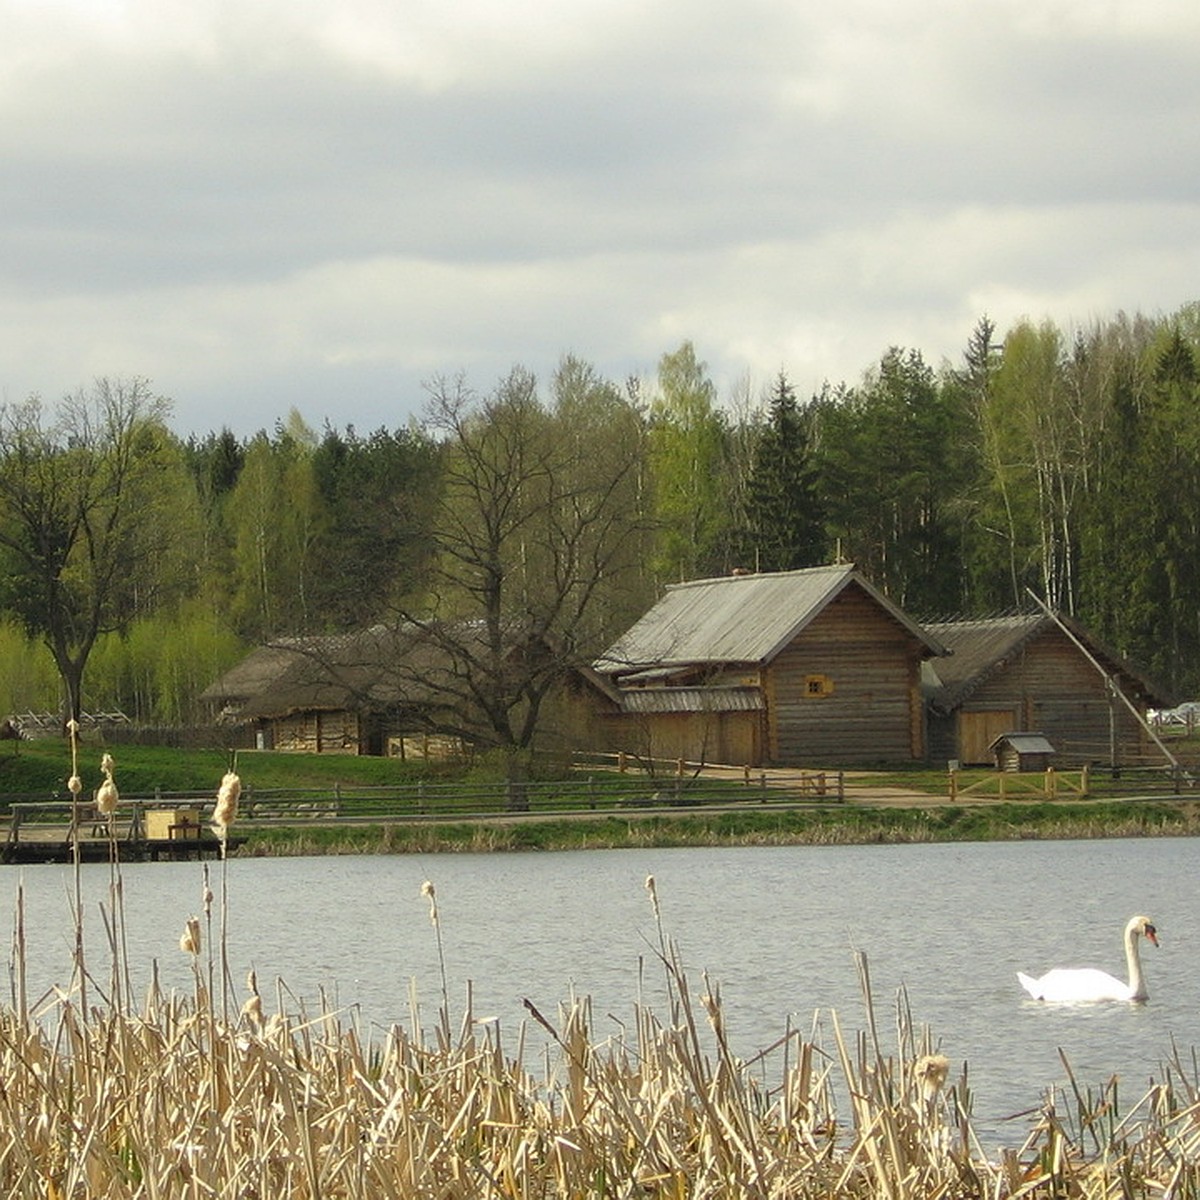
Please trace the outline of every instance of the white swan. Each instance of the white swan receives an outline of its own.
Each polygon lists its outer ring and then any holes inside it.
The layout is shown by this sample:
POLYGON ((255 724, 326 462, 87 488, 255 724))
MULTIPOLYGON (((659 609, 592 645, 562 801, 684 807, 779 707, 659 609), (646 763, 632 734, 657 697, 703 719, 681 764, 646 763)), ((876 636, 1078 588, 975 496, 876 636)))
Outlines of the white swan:
POLYGON ((1129 981, 1125 982, 1095 968, 1053 969, 1037 979, 1018 971, 1019 981, 1033 998, 1053 1002, 1079 1002, 1109 1000, 1144 1001, 1148 995, 1143 975, 1137 939, 1142 936, 1159 946, 1156 927, 1148 917, 1139 915, 1131 918, 1123 931, 1129 981))

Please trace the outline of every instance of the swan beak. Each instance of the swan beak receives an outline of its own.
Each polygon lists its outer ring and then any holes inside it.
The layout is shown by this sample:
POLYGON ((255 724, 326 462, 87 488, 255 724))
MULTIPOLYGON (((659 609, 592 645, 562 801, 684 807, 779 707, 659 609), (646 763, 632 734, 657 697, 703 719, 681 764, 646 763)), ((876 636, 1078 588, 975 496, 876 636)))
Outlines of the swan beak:
POLYGON ((1146 938, 1157 947, 1160 945, 1157 934, 1156 928, 1152 925, 1147 925, 1144 931, 1146 938))

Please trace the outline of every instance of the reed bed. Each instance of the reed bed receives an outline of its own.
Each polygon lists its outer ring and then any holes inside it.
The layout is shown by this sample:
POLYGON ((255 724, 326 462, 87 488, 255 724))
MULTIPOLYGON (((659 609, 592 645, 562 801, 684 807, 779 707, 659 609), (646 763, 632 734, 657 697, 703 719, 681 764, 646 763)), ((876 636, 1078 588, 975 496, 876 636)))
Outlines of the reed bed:
POLYGON ((224 942, 230 912, 223 871, 214 890, 203 875, 203 914, 188 921, 179 942, 194 967, 190 994, 166 993, 155 981, 136 1005, 130 998, 123 955, 121 870, 114 854, 111 904, 104 923, 110 970, 94 975, 85 958, 80 914, 71 986, 30 1004, 23 967, 24 925, 20 896, 14 934, 12 1004, 0 1010, 0 1195, 55 1200, 190 1197, 314 1200, 338 1198, 706 1198, 948 1200, 958 1197, 1180 1197, 1200 1195, 1200 1099, 1195 1070, 1173 1055, 1159 1084, 1122 1115, 1114 1083, 1094 1094, 1072 1081, 1067 1094, 1049 1093, 1029 1112, 1024 1143, 989 1157, 974 1136, 967 1068, 953 1069, 899 995, 888 1029, 877 1021, 867 959, 858 958, 865 1027, 848 1032, 835 1012, 804 1030, 784 1027, 776 1043, 748 1060, 733 1053, 719 984, 704 976, 696 986, 665 930, 654 880, 646 880, 658 935, 647 961, 666 985, 661 1010, 635 1000, 631 1020, 616 1036, 597 1037, 588 998, 568 998, 549 1015, 526 999, 527 1020, 514 1032, 475 1018, 470 990, 457 1006, 448 995, 441 923, 433 884, 423 887, 441 963, 440 998, 428 1023, 413 985, 407 1023, 365 1036, 353 1010, 309 1009, 278 980, 265 998, 253 972, 242 987, 231 986, 224 942))
MULTIPOLYGON (((632 1024, 617 1037, 596 1038, 588 999, 570 998, 550 1017, 527 1000, 528 1020, 509 1045, 497 1024, 475 1020, 468 992, 456 1021, 443 1000, 427 1027, 414 991, 407 1024, 364 1038, 352 1013, 307 1009, 279 982, 266 1000, 251 974, 236 1018, 224 1019, 208 988, 216 963, 195 953, 195 988, 189 996, 166 994, 154 984, 136 1010, 98 1004, 85 1011, 61 993, 23 1017, 15 1006, 0 1013, 0 1191, 11 1197, 293 1197, 297 1200, 338 1197, 800 1197, 1177 1197, 1200 1191, 1200 1097, 1177 1059, 1162 1084, 1120 1116, 1114 1088, 1046 1097, 1033 1113, 1025 1144, 989 1159, 972 1132, 967 1069, 956 1074, 913 1022, 902 995, 885 1036, 875 1018, 866 959, 859 959, 868 1017, 861 1031, 846 1032, 836 1013, 806 1031, 785 1029, 776 1045, 750 1061, 732 1054, 718 985, 703 977, 697 990, 665 939, 655 956, 669 989, 664 1013, 636 1003, 632 1024)), ((187 952, 197 951, 198 924, 185 930, 187 952)))

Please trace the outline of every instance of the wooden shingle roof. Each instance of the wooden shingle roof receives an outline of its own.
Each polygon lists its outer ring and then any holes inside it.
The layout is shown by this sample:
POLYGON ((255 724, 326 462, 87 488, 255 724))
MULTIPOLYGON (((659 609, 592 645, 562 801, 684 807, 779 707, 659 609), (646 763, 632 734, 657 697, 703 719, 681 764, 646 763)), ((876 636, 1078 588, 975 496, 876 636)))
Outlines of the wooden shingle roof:
MULTIPOLYGON (((1054 619, 1045 614, 1016 614, 991 618, 929 623, 926 628, 951 653, 925 665, 926 695, 933 708, 944 713, 953 712, 988 680, 1007 668, 1033 639, 1057 629, 1054 619)), ((1096 660, 1111 674, 1117 674, 1136 688, 1144 702, 1153 705, 1161 703, 1163 690, 1120 656, 1109 650, 1073 621, 1060 617, 1063 623, 1096 660)))
POLYGON ((598 671, 615 676, 652 666, 661 668, 701 664, 768 663, 785 647, 837 596, 848 588, 857 588, 867 594, 932 655, 945 653, 939 643, 859 574, 852 565, 843 564, 779 573, 738 575, 689 582, 669 587, 663 597, 593 664, 598 671))

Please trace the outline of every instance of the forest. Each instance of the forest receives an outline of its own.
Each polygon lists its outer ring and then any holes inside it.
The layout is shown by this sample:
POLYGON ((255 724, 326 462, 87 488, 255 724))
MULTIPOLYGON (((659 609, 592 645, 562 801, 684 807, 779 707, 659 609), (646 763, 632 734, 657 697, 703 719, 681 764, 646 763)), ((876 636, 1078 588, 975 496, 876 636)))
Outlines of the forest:
POLYGON ((461 375, 431 379, 421 415, 391 429, 311 428, 295 411, 248 439, 224 429, 181 438, 170 430, 171 404, 142 379, 104 379, 51 405, 36 397, 0 408, 0 707, 5 711, 121 711, 143 725, 181 725, 198 720, 197 695, 250 647, 281 637, 360 630, 378 623, 472 621, 492 630, 523 620, 580 662, 594 657, 671 582, 741 571, 775 571, 848 560, 917 619, 981 616, 1034 608, 1037 597, 1079 621, 1181 700, 1200 693, 1200 303, 1163 316, 1118 315, 1075 329, 1025 319, 1005 331, 980 317, 957 362, 929 363, 917 348, 891 347, 854 382, 827 383, 814 395, 797 395, 784 367, 761 395, 747 384, 722 397, 690 341, 662 355, 653 379, 607 380, 584 360, 567 355, 545 381, 520 367, 481 389, 461 375))

